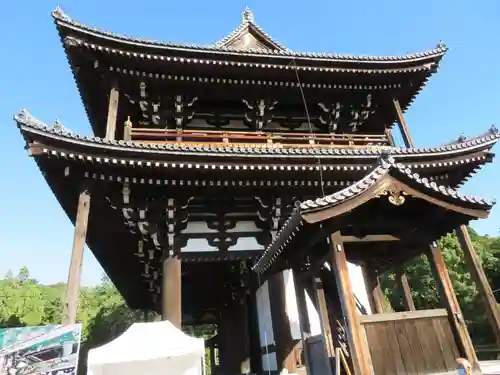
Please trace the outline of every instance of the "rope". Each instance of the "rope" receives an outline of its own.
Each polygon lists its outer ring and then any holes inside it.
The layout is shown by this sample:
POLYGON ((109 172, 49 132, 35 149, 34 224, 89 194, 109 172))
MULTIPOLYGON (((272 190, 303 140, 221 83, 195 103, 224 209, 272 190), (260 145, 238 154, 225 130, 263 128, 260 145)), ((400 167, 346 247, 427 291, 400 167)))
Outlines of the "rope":
MULTIPOLYGON (((315 142, 315 134, 313 130, 309 112, 306 99, 300 78, 297 66, 294 57, 291 62, 287 65, 293 64, 298 86, 300 91, 308 123, 310 135, 315 142)), ((320 158, 317 156, 317 164, 319 168, 320 185, 321 191, 323 197, 325 196, 324 185, 323 174, 323 170, 320 158)))

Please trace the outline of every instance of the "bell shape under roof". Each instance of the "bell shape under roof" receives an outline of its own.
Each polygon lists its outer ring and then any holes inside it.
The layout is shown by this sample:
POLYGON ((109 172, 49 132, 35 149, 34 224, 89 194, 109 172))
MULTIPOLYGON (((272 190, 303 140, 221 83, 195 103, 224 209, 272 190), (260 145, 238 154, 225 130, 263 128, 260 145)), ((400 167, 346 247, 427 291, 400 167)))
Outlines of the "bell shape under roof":
POLYGON ((255 23, 254 16, 250 9, 247 7, 242 14, 242 22, 237 28, 224 38, 215 44, 216 47, 240 50, 258 50, 283 51, 287 50, 287 48, 271 38, 262 28, 255 23))

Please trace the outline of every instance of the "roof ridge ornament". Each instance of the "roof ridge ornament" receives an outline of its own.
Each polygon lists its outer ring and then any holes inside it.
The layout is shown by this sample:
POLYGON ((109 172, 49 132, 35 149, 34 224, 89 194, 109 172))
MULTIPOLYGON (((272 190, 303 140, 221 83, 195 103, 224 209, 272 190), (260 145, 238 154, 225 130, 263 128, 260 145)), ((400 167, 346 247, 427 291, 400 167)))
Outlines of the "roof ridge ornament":
POLYGON ((71 21, 71 18, 59 7, 61 6, 57 6, 57 8, 52 12, 52 16, 55 18, 61 19, 61 20, 69 22, 71 21))
POLYGON ((445 43, 443 42, 445 41, 440 40, 440 41, 436 47, 438 49, 446 49, 447 47, 445 43))
POLYGON ((254 23, 254 17, 253 12, 248 8, 250 7, 246 6, 245 9, 242 14, 242 23, 254 23))
POLYGON ((499 133, 499 129, 493 124, 492 124, 489 130, 490 133, 494 135, 498 135, 499 133))
POLYGON ((379 157, 378 157, 376 165, 386 169, 390 167, 395 165, 395 160, 389 151, 385 150, 383 151, 382 151, 379 157))
POLYGON ((67 128, 56 118, 55 122, 54 120, 53 129, 59 132, 71 134, 73 134, 73 132, 67 128))

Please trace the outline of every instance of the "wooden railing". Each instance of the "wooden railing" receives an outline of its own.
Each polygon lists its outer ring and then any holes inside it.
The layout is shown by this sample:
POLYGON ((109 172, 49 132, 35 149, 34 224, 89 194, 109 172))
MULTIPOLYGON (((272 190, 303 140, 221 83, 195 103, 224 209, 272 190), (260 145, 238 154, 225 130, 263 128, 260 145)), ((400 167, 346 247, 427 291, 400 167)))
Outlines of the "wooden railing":
POLYGON ((387 135, 377 135, 322 133, 313 134, 309 133, 250 132, 236 131, 184 130, 183 131, 141 128, 125 128, 125 140, 131 140, 139 142, 152 143, 187 143, 196 144, 205 143, 218 144, 227 146, 236 145, 234 146, 252 145, 252 147, 276 147, 280 148, 293 147, 308 147, 329 146, 333 147, 344 146, 389 146, 387 135))

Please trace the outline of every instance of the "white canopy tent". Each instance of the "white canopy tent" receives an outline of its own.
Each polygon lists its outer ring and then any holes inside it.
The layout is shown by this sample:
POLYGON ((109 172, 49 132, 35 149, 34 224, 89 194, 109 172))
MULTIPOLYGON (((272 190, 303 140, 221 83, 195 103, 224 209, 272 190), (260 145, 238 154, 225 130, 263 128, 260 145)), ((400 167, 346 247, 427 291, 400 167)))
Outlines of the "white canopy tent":
POLYGON ((87 375, 200 375, 204 373, 204 357, 205 351, 203 339, 195 338, 187 335, 167 321, 145 323, 135 323, 119 337, 107 344, 89 351, 87 367, 87 375))

